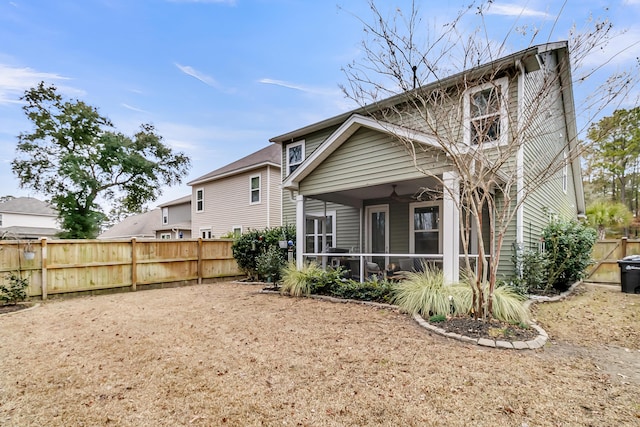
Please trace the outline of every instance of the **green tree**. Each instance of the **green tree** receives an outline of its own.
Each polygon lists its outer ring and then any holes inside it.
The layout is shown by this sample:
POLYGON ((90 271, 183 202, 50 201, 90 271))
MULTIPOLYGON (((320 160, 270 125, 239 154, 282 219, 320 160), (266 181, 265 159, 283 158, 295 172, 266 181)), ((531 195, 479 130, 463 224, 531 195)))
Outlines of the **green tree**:
MULTIPOLYGON (((590 141, 590 160, 594 168, 595 175, 600 177, 607 176, 611 179, 611 193, 614 199, 627 206, 634 207, 628 197, 627 191, 630 186, 629 178, 634 176, 640 154, 640 107, 636 107, 630 110, 622 109, 614 111, 613 115, 605 117, 590 126, 587 136, 590 141)), ((632 184, 636 184, 634 179, 632 184)))
POLYGON ((106 217, 98 202, 98 198, 104 199, 113 205, 129 212, 139 212, 146 203, 156 199, 161 193, 161 186, 178 184, 187 173, 191 161, 182 153, 174 153, 171 148, 164 144, 152 125, 144 124, 132 138, 116 131, 109 119, 100 115, 97 109, 79 100, 65 100, 56 92, 56 88, 42 82, 27 91, 21 99, 25 102, 23 109, 34 126, 32 131, 18 135, 17 156, 12 162, 12 171, 17 175, 21 187, 27 187, 50 197, 53 205, 57 208, 63 231, 60 238, 95 238, 100 230, 100 226, 106 217))
POLYGON ((596 201, 590 205, 586 210, 587 219, 588 223, 598 231, 598 238, 603 240, 606 236, 606 228, 615 226, 627 228, 631 223, 633 219, 633 215, 629 209, 622 203, 617 203, 602 201, 596 201))

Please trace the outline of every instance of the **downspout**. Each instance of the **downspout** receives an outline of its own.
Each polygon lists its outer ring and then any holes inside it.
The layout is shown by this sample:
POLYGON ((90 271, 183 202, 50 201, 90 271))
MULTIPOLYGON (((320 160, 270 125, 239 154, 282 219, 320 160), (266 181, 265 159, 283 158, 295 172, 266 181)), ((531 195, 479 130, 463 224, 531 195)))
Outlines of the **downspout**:
POLYGON ((517 205, 516 220, 516 237, 517 251, 522 251, 524 247, 524 208, 523 204, 524 192, 524 147, 522 131, 523 129, 524 91, 525 69, 521 61, 517 59, 516 66, 520 72, 518 79, 518 105, 517 112, 518 116, 517 123, 518 128, 517 135, 519 144, 516 159, 516 201, 517 205))
POLYGON ((271 227, 270 218, 270 209, 271 205, 270 201, 270 185, 271 181, 270 176, 270 165, 267 165, 267 189, 266 193, 267 201, 266 205, 267 215, 267 227, 271 227))

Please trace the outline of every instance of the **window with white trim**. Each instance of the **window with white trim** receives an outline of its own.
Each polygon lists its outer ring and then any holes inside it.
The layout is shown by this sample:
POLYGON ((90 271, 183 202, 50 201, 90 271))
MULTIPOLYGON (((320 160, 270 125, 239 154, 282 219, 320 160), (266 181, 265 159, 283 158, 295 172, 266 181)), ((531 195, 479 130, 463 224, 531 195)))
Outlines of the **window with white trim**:
POLYGON ((170 239, 172 238, 171 233, 161 233, 160 235, 160 239, 165 240, 170 239))
POLYGON ((163 207, 162 210, 162 224, 168 224, 169 221, 168 216, 168 207, 163 207))
POLYGON ((287 145, 286 149, 286 153, 287 175, 288 175, 295 171, 303 161, 305 157, 305 146, 304 141, 300 141, 292 144, 287 145))
POLYGON ((196 212, 200 212, 204 211, 204 189, 202 188, 197 190, 196 191, 196 212))
POLYGON ((310 214, 306 216, 305 233, 305 252, 310 253, 319 253, 324 252, 326 248, 335 247, 336 235, 336 214, 334 210, 330 212, 327 212, 326 217, 321 214, 317 215, 310 214))
POLYGON ((3 220, 2 214, 0 214, 0 227, 2 226, 3 220))
POLYGON ((411 253, 420 254, 441 254, 441 222, 440 218, 441 204, 437 202, 419 202, 410 204, 410 249, 411 253))
POLYGON ((502 78, 495 81, 472 88, 465 92, 464 100, 465 128, 464 143, 471 146, 482 146, 507 143, 507 131, 508 121, 507 112, 508 90, 508 78, 502 78))
POLYGON ((260 191, 261 183, 261 179, 260 175, 255 175, 250 177, 250 204, 259 204, 261 200, 261 189, 260 191))
POLYGON ((234 238, 238 238, 241 237, 242 233, 242 226, 233 226, 232 229, 233 236, 234 238))
POLYGON ((200 236, 204 239, 210 239, 213 237, 211 228, 200 228, 200 236))
POLYGON ((563 154, 563 158, 562 179, 562 188, 564 193, 566 194, 568 189, 568 156, 566 151, 564 151, 563 154))

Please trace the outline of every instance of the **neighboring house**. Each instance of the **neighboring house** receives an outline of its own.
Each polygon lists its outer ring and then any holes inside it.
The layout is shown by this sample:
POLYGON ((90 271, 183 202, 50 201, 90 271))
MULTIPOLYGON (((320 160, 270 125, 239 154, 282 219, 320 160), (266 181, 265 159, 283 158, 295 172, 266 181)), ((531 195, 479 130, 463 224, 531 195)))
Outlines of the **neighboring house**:
POLYGON ((17 197, 0 203, 0 236, 5 236, 6 238, 27 239, 37 239, 43 237, 51 238, 60 232, 57 213, 50 204, 34 198, 28 197, 17 197))
POLYGON ((281 153, 279 146, 270 145, 256 152, 200 177, 187 184, 192 187, 191 228, 193 237, 211 238, 223 236, 232 233, 237 235, 249 229, 260 229, 281 225, 281 177, 280 173, 281 153))
POLYGON ((156 234, 155 229, 162 221, 161 217, 162 213, 161 209, 157 208, 140 214, 132 215, 126 218, 98 236, 98 239, 126 239, 135 238, 155 238, 156 234))
MULTIPOLYGON (((426 97, 444 88, 452 99, 450 117, 457 129, 455 144, 460 144, 470 163, 479 149, 497 151, 511 140, 530 105, 539 101, 532 96, 545 77, 554 76, 556 83, 542 92, 550 95, 540 117, 530 117, 532 124, 511 164, 518 168, 518 181, 512 191, 522 189, 538 159, 551 153, 562 153, 565 147, 575 147, 576 131, 568 49, 565 42, 536 46, 367 107, 345 113, 270 139, 281 149, 283 222, 297 225, 297 262, 300 267, 306 257, 328 258, 321 253, 343 250, 350 251, 349 257, 376 262, 382 269, 390 262, 405 261, 420 254, 439 262, 448 282, 458 281, 460 271, 460 213, 451 196, 440 185, 455 189, 461 185, 456 168, 421 120, 432 118, 429 111, 422 111, 407 101, 407 96, 418 92, 426 97), (406 147, 398 142, 398 133, 415 145, 421 166, 438 176, 439 180, 420 172, 406 147), (492 139, 479 148, 473 129, 477 129, 478 123, 483 123, 492 139), (382 109, 401 105, 404 113, 391 118, 382 116, 382 109), (427 200, 415 196, 425 188, 441 195, 427 200), (473 116, 480 103, 484 106, 484 116, 473 116), (483 79, 485 83, 469 87, 469 83, 483 79)), ((584 214, 584 200, 579 159, 569 162, 565 160, 556 175, 527 196, 507 232, 500 256, 500 274, 507 275, 514 271, 510 258, 517 245, 537 248, 539 232, 554 215, 572 219, 584 214)), ((471 248, 477 247, 478 230, 471 229, 471 248)), ((488 230, 481 230, 486 242, 490 238, 488 230)), ((490 254, 493 246, 490 241, 485 247, 490 254)))
POLYGON ((191 194, 180 198, 158 206, 162 211, 161 220, 161 224, 156 226, 155 230, 157 239, 188 239, 192 237, 191 228, 191 194))

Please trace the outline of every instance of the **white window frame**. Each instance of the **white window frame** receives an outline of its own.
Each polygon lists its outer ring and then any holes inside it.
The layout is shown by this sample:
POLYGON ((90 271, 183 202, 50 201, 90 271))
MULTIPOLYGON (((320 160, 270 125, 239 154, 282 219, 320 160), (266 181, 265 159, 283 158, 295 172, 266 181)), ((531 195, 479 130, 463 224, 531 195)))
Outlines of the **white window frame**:
POLYGON ((463 104, 464 112, 464 144, 471 147, 477 147, 479 146, 483 148, 494 147, 498 145, 504 145, 508 143, 508 104, 509 100, 508 95, 508 77, 503 77, 487 83, 470 88, 464 92, 464 100, 463 104), (471 124, 471 99, 472 95, 478 92, 493 88, 500 88, 500 105, 499 109, 500 121, 500 132, 498 140, 489 141, 485 141, 480 144, 472 144, 471 137, 473 127, 471 124))
POLYGON ((213 238, 212 229, 211 227, 201 227, 199 230, 199 234, 201 238, 206 239, 211 239, 213 238))
POLYGON ((251 205, 260 204, 261 202, 261 184, 262 182, 260 173, 249 177, 249 204, 251 205), (253 188, 253 181, 256 177, 258 180, 258 186, 257 188, 253 188), (257 192, 258 196, 257 201, 253 201, 253 196, 254 192, 257 192))
POLYGON ((568 188, 568 155, 566 151, 566 149, 563 153, 563 158, 562 179, 562 189, 565 194, 567 194, 568 188))
MULTIPOLYGON (((320 220, 325 216, 325 213, 307 213, 305 216, 305 234, 304 239, 305 251, 306 253, 306 247, 307 237, 313 236, 314 240, 313 246, 315 250, 311 253, 320 253, 324 252, 325 247, 319 248, 319 240, 323 234, 320 226, 321 222, 320 220), (313 232, 309 232, 306 226, 306 221, 313 218, 314 228, 313 232)), ((326 211, 326 217, 332 217, 332 233, 326 233, 327 237, 331 237, 331 247, 336 247, 337 223, 337 219, 336 210, 326 211)))
POLYGON ((199 188, 195 190, 195 206, 196 212, 203 212, 204 210, 204 188, 199 188))
POLYGON ((162 224, 168 224, 169 222, 169 208, 167 207, 163 207, 162 210, 162 224))
POLYGON ((234 238, 240 237, 242 234, 242 227, 241 225, 237 225, 232 227, 232 232, 234 236, 234 238))
POLYGON ((292 166, 295 166, 294 170, 298 168, 302 163, 305 159, 305 142, 306 141, 302 140, 295 143, 290 144, 286 146, 286 174, 289 175, 293 172, 291 169, 292 166), (296 147, 301 147, 301 156, 300 160, 294 163, 290 162, 290 150, 296 147))
POLYGON ((171 233, 161 233, 160 235, 160 239, 164 240, 168 240, 173 238, 172 237, 171 233))
POLYGON ((415 254, 415 232, 416 234, 414 217, 416 208, 425 207, 431 207, 435 206, 438 207, 438 229, 422 230, 418 231, 438 231, 438 254, 442 254, 442 242, 443 238, 442 225, 443 220, 442 217, 443 207, 442 202, 415 202, 409 204, 409 220, 410 228, 409 233, 410 253, 415 254))

